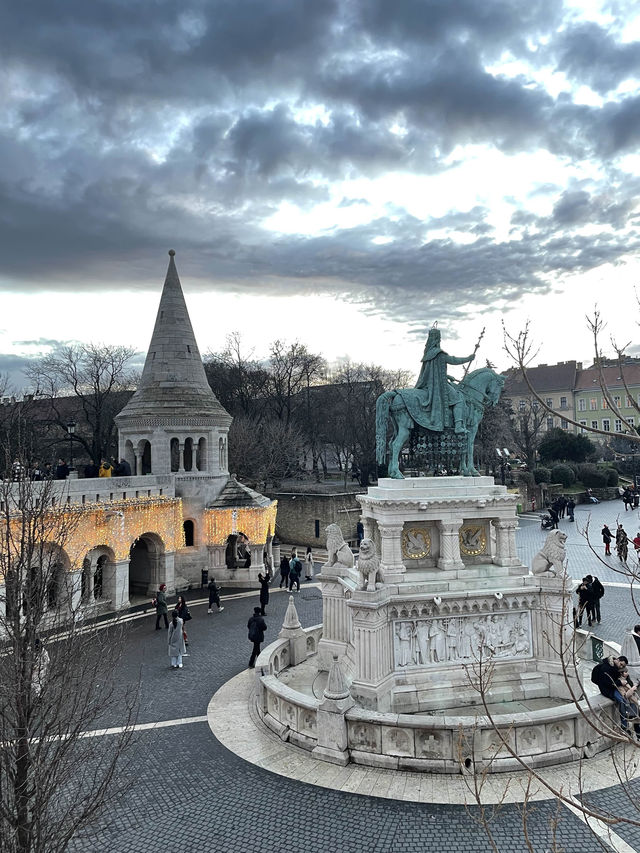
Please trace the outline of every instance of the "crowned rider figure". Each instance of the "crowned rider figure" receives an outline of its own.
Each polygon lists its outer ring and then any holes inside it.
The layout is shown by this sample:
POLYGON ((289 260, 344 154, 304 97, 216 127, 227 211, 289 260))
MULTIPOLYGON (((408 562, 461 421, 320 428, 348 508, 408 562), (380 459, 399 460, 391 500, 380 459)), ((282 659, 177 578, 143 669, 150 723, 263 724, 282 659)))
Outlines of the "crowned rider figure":
POLYGON ((455 433, 462 434, 466 433, 465 418, 465 400, 457 386, 447 375, 447 365, 456 365, 468 363, 474 359, 474 355, 460 358, 448 355, 440 346, 441 331, 435 327, 430 330, 423 355, 421 371, 415 386, 426 393, 421 405, 425 411, 420 421, 421 425, 433 431, 441 431, 453 425, 455 433))

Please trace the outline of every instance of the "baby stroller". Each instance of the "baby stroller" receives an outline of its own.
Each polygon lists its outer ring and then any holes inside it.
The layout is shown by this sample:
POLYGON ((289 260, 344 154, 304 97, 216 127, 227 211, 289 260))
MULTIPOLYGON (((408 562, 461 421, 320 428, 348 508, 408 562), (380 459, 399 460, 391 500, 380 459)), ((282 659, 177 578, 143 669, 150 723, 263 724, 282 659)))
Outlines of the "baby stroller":
POLYGON ((549 530, 553 529, 554 525, 553 520, 549 514, 545 514, 540 516, 541 520, 541 529, 545 530, 549 530))

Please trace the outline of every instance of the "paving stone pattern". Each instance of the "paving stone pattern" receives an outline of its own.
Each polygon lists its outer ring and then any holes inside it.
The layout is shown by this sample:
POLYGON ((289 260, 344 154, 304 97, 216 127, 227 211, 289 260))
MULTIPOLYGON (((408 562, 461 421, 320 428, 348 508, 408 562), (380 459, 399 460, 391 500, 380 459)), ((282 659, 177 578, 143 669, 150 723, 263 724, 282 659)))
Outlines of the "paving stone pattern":
MULTIPOLYGON (((73 853, 114 850, 120 853, 145 853, 154 849, 232 853, 362 853, 421 853, 426 850, 442 853, 519 853, 529 850, 523 838, 521 812, 515 805, 486 810, 496 847, 492 846, 480 824, 478 808, 410 803, 332 791, 285 778, 247 763, 221 745, 204 722, 137 733, 129 766, 121 774, 126 796, 97 821, 90 832, 73 840, 73 853)), ((246 667, 251 650, 245 626, 259 595, 232 597, 234 590, 223 590, 225 611, 207 616, 206 604, 192 605, 193 619, 187 625, 191 645, 182 670, 170 670, 164 630, 154 631, 154 614, 126 626, 129 647, 116 677, 122 685, 139 686, 140 704, 138 723, 204 716, 210 699, 220 686, 246 667)), ((554 850, 579 853, 607 850, 571 812, 549 800, 530 807, 528 827, 533 848, 538 853, 554 850)), ((627 590, 607 588, 599 635, 618 640, 626 624, 635 622, 627 590)), ((307 626, 321 622, 321 597, 318 589, 304 584, 294 599, 302 623, 307 626)), ((273 589, 266 617, 268 643, 276 638, 284 617, 289 595, 273 589)), ((535 553, 546 536, 537 523, 523 521, 517 537, 522 553, 535 553)), ((620 813, 631 811, 624 793, 616 788, 594 794, 620 813)), ((581 553, 580 575, 598 564, 587 551, 581 553)), ((640 850, 636 831, 616 827, 617 832, 640 850)), ((117 726, 121 721, 114 717, 104 723, 117 726)), ((572 555, 582 546, 572 540, 572 555)))

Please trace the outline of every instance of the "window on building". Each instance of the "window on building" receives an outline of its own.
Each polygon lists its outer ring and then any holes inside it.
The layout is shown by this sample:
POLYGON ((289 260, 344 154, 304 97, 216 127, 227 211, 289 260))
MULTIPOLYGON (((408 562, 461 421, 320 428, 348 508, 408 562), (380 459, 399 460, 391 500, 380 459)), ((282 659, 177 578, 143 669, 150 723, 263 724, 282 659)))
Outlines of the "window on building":
MULTIPOLYGON (((586 420, 580 420, 579 424, 580 423, 582 427, 586 427, 586 420)), ((581 428, 580 432, 583 433, 584 433, 587 431, 583 428, 581 428)))
POLYGON ((617 408, 619 408, 621 404, 621 397, 619 396, 614 396, 614 403, 617 408))
POLYGON ((534 411, 538 411, 540 405, 538 401, 539 400, 533 400, 532 405, 532 407, 534 411))
POLYGON ((567 397, 565 396, 561 396, 560 399, 560 408, 563 409, 567 408, 567 397))
POLYGON ((566 430, 568 427, 568 422, 566 419, 562 418, 561 421, 561 428, 566 430))
POLYGON ((598 429, 598 421, 596 420, 592 420, 591 423, 591 428, 594 429, 598 429))
POLYGON ((597 398, 590 398, 589 405, 590 410, 593 410, 591 411, 597 410, 598 406, 597 405, 597 398))
POLYGON ((610 419, 603 419, 602 424, 602 430, 607 432, 610 431, 610 419))
POLYGON ((549 416, 546 420, 547 430, 549 430, 553 429, 554 425, 554 418, 549 416))
POLYGON ((628 417, 626 419, 629 425, 632 427, 634 426, 634 417, 632 416, 628 417))
POLYGON ((524 411, 526 410, 526 400, 524 399, 520 399, 519 402, 519 411, 523 412, 524 411))
POLYGON ((622 432, 622 421, 618 419, 617 418, 614 422, 614 428, 615 432, 622 432))
POLYGON ((547 406, 552 408, 553 406, 553 398, 546 398, 545 402, 547 406))
POLYGON ((603 397, 602 400, 602 408, 607 410, 608 406, 609 408, 608 403, 605 397, 603 397))
POLYGON ((586 401, 583 397, 578 400, 578 410, 581 411, 585 411, 586 409, 586 401))
POLYGON ((629 395, 625 395, 625 408, 629 408, 633 406, 633 402, 631 397, 629 395))

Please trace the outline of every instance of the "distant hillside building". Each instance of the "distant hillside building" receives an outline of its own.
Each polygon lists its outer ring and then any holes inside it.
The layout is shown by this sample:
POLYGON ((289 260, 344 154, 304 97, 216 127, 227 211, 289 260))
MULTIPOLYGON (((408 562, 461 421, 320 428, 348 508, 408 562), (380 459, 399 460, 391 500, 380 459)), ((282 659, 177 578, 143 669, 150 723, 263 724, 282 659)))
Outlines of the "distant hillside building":
POLYGON ((640 362, 636 359, 631 359, 620 368, 617 362, 607 361, 603 363, 602 370, 605 385, 618 412, 611 408, 602 391, 600 370, 595 364, 578 372, 575 389, 575 419, 583 426, 614 433, 624 433, 627 429, 620 415, 632 426, 640 426, 640 417, 636 406, 640 405, 640 362))
MULTIPOLYGON (((551 365, 543 364, 526 370, 531 385, 537 393, 556 414, 546 412, 544 428, 548 430, 558 427, 573 432, 577 430, 569 423, 568 418, 575 419, 574 394, 578 372, 582 369, 582 363, 574 361, 567 361, 551 365)), ((514 414, 525 414, 532 409, 536 410, 539 405, 529 390, 519 369, 515 368, 504 373, 505 385, 502 398, 510 403, 514 414)))

